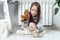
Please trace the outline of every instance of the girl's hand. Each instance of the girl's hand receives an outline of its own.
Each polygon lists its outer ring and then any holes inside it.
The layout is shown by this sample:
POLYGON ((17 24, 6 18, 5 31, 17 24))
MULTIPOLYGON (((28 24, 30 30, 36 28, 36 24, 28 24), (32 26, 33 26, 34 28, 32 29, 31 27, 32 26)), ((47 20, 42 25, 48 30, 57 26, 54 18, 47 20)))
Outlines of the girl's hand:
POLYGON ((38 29, 37 25, 35 23, 31 22, 29 25, 30 30, 33 30, 38 29))
POLYGON ((33 23, 35 27, 33 28, 38 29, 37 25, 35 24, 37 23, 32 22, 33 23))

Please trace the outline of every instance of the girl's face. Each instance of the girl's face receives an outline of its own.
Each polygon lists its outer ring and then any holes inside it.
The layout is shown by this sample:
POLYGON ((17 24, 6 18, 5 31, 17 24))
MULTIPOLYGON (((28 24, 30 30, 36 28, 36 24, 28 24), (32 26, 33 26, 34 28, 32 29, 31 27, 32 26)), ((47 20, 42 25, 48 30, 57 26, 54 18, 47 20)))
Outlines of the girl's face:
POLYGON ((34 4, 31 9, 31 12, 32 16, 36 16, 37 14, 37 8, 34 4))

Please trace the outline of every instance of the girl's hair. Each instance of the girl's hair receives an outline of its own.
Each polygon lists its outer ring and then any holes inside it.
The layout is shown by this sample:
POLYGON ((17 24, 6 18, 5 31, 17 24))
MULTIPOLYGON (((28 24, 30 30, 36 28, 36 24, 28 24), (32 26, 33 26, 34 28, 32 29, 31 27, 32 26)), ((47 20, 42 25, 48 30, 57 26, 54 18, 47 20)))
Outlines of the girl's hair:
POLYGON ((36 23, 37 25, 40 19, 40 17, 41 9, 40 11, 41 8, 39 3, 37 2, 33 2, 30 8, 30 15, 31 13, 31 9, 33 6, 34 4, 37 8, 37 21, 36 23))

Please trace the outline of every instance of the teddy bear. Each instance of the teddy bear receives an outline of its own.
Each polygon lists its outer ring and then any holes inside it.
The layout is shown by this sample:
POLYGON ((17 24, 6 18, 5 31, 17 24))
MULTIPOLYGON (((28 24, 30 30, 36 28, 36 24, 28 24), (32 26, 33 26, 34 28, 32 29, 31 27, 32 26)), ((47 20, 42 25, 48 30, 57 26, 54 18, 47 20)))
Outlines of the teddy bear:
POLYGON ((24 15, 21 15, 21 22, 28 21, 29 21, 30 17, 29 11, 27 10, 25 10, 24 15))

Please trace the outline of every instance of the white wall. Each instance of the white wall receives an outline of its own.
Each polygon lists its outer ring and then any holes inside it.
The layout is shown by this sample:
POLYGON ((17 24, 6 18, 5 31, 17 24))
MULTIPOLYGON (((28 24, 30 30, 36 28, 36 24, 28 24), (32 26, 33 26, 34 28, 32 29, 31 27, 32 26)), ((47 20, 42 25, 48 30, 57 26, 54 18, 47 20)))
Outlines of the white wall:
POLYGON ((58 12, 54 17, 54 25, 57 25, 55 26, 60 27, 60 7, 58 12))
POLYGON ((58 13, 55 15, 54 16, 54 21, 53 21, 55 26, 60 27, 60 9, 57 5, 57 3, 54 7, 54 8, 58 7, 59 9, 58 13))

